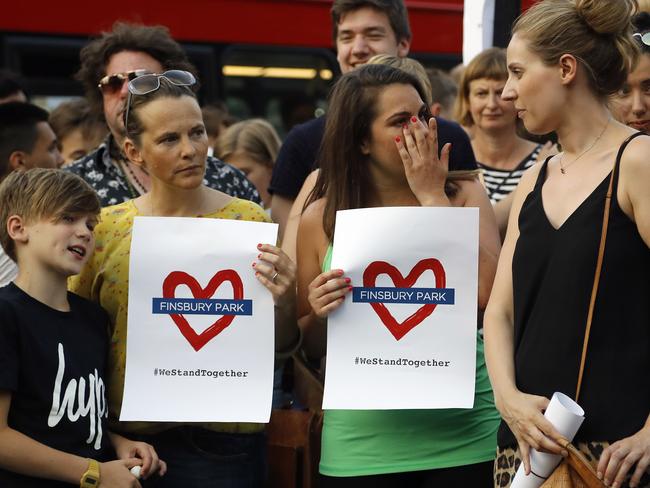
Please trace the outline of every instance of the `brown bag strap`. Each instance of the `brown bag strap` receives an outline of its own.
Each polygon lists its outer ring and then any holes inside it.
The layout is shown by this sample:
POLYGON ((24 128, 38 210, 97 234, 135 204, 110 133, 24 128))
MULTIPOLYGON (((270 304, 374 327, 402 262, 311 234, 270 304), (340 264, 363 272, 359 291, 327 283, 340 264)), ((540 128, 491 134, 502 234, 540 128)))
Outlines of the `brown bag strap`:
POLYGON ((575 398, 576 403, 579 397, 585 364, 592 321, 595 304, 599 283, 603 260, 608 228, 612 194, 616 174, 619 168, 620 162, 624 149, 631 140, 642 134, 636 133, 626 139, 621 146, 618 152, 615 164, 610 176, 608 188, 606 196, 601 235, 596 268, 594 277, 587 319, 582 352, 577 384, 575 398))
POLYGON ((615 167, 612 171, 606 196, 600 242, 594 279, 591 294, 584 338, 580 365, 576 390, 575 399, 577 403, 579 397, 585 364, 592 321, 596 298, 598 290, 607 235, 611 202, 615 169, 615 167))

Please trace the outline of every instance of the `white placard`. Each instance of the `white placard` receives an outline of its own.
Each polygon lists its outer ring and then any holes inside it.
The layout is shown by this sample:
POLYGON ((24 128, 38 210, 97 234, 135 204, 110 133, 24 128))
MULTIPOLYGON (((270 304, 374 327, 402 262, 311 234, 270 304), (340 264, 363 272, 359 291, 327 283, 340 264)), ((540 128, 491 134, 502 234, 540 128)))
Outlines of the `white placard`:
POLYGON ((337 216, 331 269, 343 269, 354 289, 345 299, 343 305, 328 317, 326 376, 323 407, 327 409, 398 409, 469 408, 473 406, 475 384, 479 213, 477 208, 394 207, 338 211, 337 216))
POLYGON ((130 256, 126 375, 120 421, 244 422, 268 422, 271 408, 274 354, 274 310, 272 296, 255 278, 252 266, 258 255, 257 243, 276 243, 277 224, 206 218, 137 217, 134 223, 130 256))

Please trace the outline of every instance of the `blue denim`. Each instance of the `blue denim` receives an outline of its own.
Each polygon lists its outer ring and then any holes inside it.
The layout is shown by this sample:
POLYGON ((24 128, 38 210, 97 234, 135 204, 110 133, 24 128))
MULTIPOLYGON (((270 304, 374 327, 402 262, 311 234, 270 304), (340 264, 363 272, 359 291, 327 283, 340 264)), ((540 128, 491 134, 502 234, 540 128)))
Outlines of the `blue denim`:
POLYGON ((160 458, 167 463, 168 470, 166 475, 161 478, 156 475, 142 482, 143 488, 256 488, 264 486, 266 475, 266 441, 264 432, 249 434, 235 434, 215 432, 191 425, 183 425, 155 435, 139 436, 139 439, 154 446, 160 458))

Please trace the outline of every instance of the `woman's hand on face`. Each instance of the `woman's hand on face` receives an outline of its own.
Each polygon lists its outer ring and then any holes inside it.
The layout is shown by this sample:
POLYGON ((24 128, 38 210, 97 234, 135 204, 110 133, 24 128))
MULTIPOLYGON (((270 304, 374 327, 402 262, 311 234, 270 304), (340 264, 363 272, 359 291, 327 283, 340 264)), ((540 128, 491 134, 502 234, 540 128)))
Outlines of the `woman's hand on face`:
POLYGON ((510 428, 518 442, 526 474, 530 474, 530 448, 543 452, 566 455, 568 454, 563 446, 568 443, 545 417, 542 412, 547 408, 549 401, 546 397, 526 394, 518 391, 500 403, 499 408, 502 417, 510 428))
POLYGON ((638 486, 642 477, 650 465, 650 425, 646 425, 643 429, 631 436, 618 441, 612 444, 605 449, 601 455, 597 469, 598 477, 604 480, 604 483, 608 486, 620 487, 623 483, 628 472, 636 464, 629 486, 634 487, 638 486))
POLYGON ((258 244, 257 248, 261 252, 258 256, 258 261, 253 263, 256 278, 272 293, 275 304, 279 306, 291 301, 295 300, 296 286, 296 265, 279 247, 269 244, 258 244))
POLYGON ((344 270, 337 269, 328 271, 320 274, 308 285, 308 300, 316 316, 324 320, 328 315, 342 304, 346 295, 352 290, 351 280, 344 276, 344 270))
POLYGON ((398 137, 394 140, 403 163, 407 180, 414 195, 423 206, 431 206, 448 205, 449 201, 444 191, 448 170, 449 156, 451 145, 447 142, 438 157, 438 148, 437 124, 435 118, 431 117, 426 128, 417 117, 412 117, 409 122, 403 128, 403 137, 398 137))

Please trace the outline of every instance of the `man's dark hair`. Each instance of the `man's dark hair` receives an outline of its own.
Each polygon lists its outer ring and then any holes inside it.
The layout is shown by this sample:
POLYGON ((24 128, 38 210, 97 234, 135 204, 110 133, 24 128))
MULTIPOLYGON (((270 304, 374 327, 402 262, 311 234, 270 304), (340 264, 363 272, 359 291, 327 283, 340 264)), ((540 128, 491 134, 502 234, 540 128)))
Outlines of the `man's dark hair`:
POLYGON ((15 73, 11 71, 4 69, 0 69, 0 99, 8 97, 17 93, 22 92, 26 94, 21 78, 15 73))
POLYGON ((80 53, 81 67, 76 76, 82 83, 91 106, 98 114, 102 113, 102 96, 97 84, 102 77, 109 73, 105 72, 106 66, 113 55, 123 51, 130 51, 143 52, 160 62, 164 70, 175 69, 190 71, 196 76, 196 70, 187 57, 183 49, 171 36, 168 29, 163 26, 149 26, 120 22, 116 22, 111 32, 105 32, 98 38, 93 40, 82 49, 80 53))
POLYGON ((333 37, 335 44, 338 33, 338 26, 343 16, 348 13, 364 7, 370 7, 385 14, 387 17, 398 42, 402 40, 410 40, 412 36, 409 23, 407 10, 403 0, 334 0, 331 10, 332 28, 333 37))
POLYGON ((9 102, 0 105, 0 181, 10 172, 9 162, 9 158, 12 153, 16 151, 23 151, 29 154, 33 149, 38 137, 38 132, 36 126, 39 122, 48 122, 48 112, 37 106, 29 103, 21 102, 9 102))

